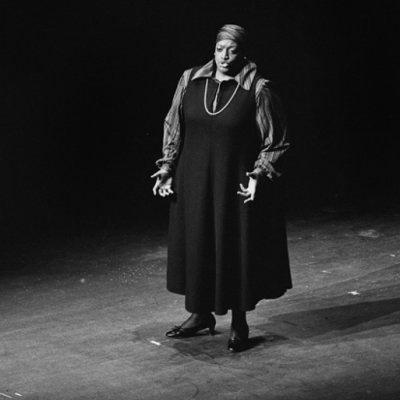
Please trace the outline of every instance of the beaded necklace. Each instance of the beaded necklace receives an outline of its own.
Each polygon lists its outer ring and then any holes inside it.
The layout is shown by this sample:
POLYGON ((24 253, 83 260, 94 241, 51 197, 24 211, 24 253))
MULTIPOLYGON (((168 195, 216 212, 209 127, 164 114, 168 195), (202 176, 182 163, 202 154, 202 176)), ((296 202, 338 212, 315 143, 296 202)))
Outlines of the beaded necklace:
MULTIPOLYGON (((208 79, 206 79, 205 89, 204 94, 204 106, 205 110, 209 115, 214 116, 219 114, 225 110, 229 105, 231 103, 239 88, 239 82, 238 82, 235 90, 230 98, 224 106, 219 111, 215 112, 210 112, 207 106, 207 99, 208 83, 208 79)), ((218 96, 219 89, 218 87, 218 91, 217 94, 218 96)))

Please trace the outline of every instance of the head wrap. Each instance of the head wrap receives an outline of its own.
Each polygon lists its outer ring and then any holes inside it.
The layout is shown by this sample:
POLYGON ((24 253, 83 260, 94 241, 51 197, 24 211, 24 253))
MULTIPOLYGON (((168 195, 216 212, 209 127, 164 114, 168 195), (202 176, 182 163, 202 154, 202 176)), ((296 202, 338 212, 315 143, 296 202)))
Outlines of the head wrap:
POLYGON ((247 34, 246 30, 242 27, 237 25, 231 24, 227 24, 223 26, 222 26, 218 32, 216 39, 216 43, 222 40, 224 40, 228 39, 233 41, 237 43, 239 47, 243 50, 246 46, 247 34))

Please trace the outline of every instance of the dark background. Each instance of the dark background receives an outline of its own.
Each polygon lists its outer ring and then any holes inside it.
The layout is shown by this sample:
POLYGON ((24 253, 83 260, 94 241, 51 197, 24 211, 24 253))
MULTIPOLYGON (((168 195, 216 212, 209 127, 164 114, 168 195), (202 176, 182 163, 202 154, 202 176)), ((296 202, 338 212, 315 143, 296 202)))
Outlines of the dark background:
POLYGON ((0 107, 0 175, 1 181, 0 220, 3 233, 91 227, 134 227, 152 222, 165 224, 167 215, 167 200, 152 197, 150 176, 155 170, 154 161, 160 156, 163 120, 168 110, 178 80, 184 69, 207 62, 212 56, 216 31, 224 23, 236 23, 246 27, 253 39, 248 57, 256 61, 264 75, 280 87, 288 118, 290 139, 293 145, 287 165, 286 182, 286 200, 288 213, 298 213, 330 207, 375 208, 390 207, 399 200, 399 172, 396 142, 398 113, 395 106, 397 71, 393 62, 398 48, 395 29, 399 16, 394 1, 369 3, 364 1, 266 1, 216 2, 211 5, 201 2, 168 2, 99 0, 74 2, 42 1, 4 1, 0 2, 1 78, 0 107))

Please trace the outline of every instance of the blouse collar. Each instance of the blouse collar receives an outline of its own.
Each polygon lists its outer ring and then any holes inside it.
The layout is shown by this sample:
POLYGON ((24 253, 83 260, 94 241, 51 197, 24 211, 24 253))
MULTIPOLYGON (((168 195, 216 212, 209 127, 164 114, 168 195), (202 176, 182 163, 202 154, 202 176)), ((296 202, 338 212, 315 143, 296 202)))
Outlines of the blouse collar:
MULTIPOLYGON (((257 67, 255 63, 248 60, 241 70, 234 78, 235 81, 239 83, 242 88, 246 90, 250 90, 252 83, 257 71, 257 67)), ((193 80, 201 78, 210 78, 214 76, 215 67, 213 58, 198 70, 193 76, 192 79, 193 80)))

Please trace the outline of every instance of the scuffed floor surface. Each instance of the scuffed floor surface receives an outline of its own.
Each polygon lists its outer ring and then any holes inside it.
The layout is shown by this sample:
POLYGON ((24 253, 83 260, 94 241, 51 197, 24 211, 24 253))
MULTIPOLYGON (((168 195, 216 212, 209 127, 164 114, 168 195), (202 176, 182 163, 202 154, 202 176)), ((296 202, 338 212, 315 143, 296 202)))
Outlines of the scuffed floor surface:
POLYGON ((116 230, 77 235, 61 239, 44 235, 17 251, 9 251, 1 260, 3 273, 0 284, 0 399, 80 399, 84 400, 123 399, 189 399, 370 400, 400 400, 400 214, 392 211, 375 215, 341 214, 329 211, 306 218, 288 220, 288 231, 294 288, 280 299, 261 302, 248 318, 251 329, 251 348, 243 353, 229 354, 225 349, 229 331, 229 316, 217 317, 217 335, 201 334, 197 337, 181 340, 167 339, 164 331, 186 319, 182 297, 168 293, 165 288, 166 240, 165 230, 144 229, 140 232, 116 230))

